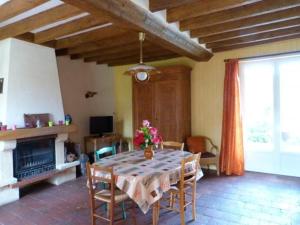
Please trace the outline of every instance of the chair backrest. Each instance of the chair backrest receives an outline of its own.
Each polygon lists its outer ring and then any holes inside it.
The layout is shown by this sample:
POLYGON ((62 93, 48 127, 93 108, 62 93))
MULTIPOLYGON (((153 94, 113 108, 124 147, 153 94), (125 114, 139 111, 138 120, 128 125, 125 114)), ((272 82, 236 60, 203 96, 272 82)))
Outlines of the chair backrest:
POLYGON ((201 153, 197 153, 199 154, 194 154, 185 158, 181 161, 181 169, 180 184, 180 188, 184 190, 184 186, 188 183, 194 183, 196 182, 196 178, 199 167, 199 162, 201 153), (186 169, 191 167, 187 167, 188 163, 189 164, 193 164, 192 169, 186 169))
POLYGON ((116 154, 116 150, 115 146, 112 146, 108 147, 104 147, 100 149, 95 151, 95 161, 96 161, 100 160, 101 156, 102 155, 108 153, 112 153, 110 154, 114 155, 116 154))
MULTIPOLYGON (((89 162, 86 165, 87 171, 87 175, 89 191, 90 197, 92 201, 94 200, 95 190, 97 188, 95 188, 97 183, 104 183, 109 184, 110 189, 111 193, 111 200, 113 203, 114 199, 115 183, 115 179, 113 171, 113 167, 104 167, 97 165, 93 164, 92 166, 89 162)), ((104 189, 106 185, 97 185, 97 187, 99 187, 104 189)))
POLYGON ((163 141, 165 142, 161 142, 161 149, 167 148, 179 150, 183 150, 184 148, 184 143, 177 142, 173 141, 163 141))
POLYGON ((190 152, 197 153, 201 152, 202 153, 207 151, 206 141, 206 137, 202 136, 192 136, 194 137, 189 137, 187 138, 187 142, 188 148, 190 152))

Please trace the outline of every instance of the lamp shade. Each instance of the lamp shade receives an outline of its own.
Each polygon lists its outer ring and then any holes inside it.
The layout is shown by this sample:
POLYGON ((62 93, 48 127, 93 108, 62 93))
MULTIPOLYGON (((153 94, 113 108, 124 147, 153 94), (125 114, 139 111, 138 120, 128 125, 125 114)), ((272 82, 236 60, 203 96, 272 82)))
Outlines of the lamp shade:
POLYGON ((134 76, 136 80, 136 81, 141 82, 146 81, 150 79, 151 75, 159 74, 161 72, 155 68, 155 67, 143 64, 144 63, 140 63, 128 69, 124 74, 127 75, 134 76))

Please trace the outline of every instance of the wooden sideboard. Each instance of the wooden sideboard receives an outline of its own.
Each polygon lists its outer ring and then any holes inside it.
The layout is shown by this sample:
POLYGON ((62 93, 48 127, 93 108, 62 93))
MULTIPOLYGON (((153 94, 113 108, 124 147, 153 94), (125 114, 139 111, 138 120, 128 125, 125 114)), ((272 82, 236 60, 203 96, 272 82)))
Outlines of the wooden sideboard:
MULTIPOLYGON (((85 136, 84 139, 84 152, 87 154, 92 153, 99 149, 103 147, 110 146, 115 143, 118 142, 120 143, 120 148, 122 148, 122 136, 120 135, 114 134, 116 135, 101 136, 103 137, 97 136, 85 136)), ((122 151, 122 149, 119 149, 119 151, 122 151)))

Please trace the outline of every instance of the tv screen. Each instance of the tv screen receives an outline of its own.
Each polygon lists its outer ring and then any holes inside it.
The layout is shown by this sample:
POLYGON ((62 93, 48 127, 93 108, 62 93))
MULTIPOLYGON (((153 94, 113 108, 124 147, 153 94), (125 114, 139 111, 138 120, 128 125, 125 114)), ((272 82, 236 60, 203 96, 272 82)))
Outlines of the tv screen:
POLYGON ((103 135, 103 133, 109 133, 113 132, 113 116, 98 116, 96 117, 90 117, 90 134, 94 134, 103 135))

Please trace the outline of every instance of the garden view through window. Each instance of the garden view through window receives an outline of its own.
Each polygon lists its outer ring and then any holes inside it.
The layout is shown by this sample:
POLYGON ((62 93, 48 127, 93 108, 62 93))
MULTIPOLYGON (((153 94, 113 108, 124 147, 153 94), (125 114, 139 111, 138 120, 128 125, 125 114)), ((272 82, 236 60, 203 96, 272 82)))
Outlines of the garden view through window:
POLYGON ((296 152, 300 153, 300 103, 299 99, 300 95, 300 56, 289 56, 274 58, 246 61, 240 63, 241 95, 242 110, 244 133, 244 143, 246 151, 267 151, 296 152))

